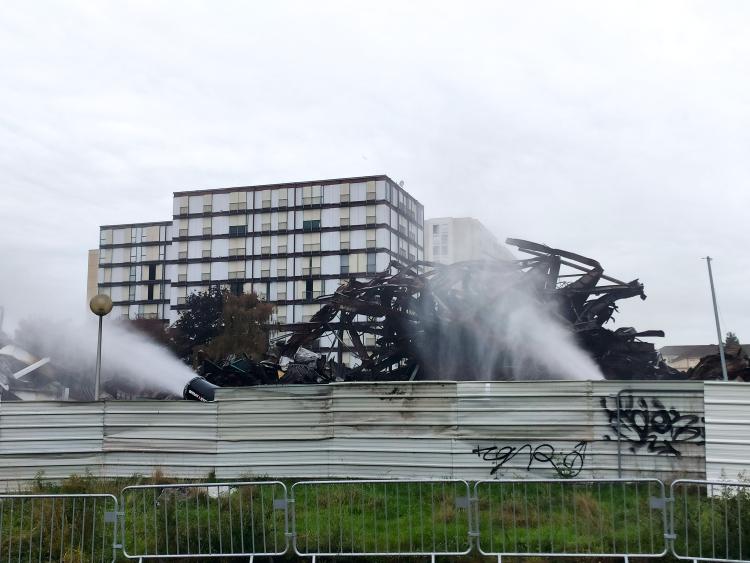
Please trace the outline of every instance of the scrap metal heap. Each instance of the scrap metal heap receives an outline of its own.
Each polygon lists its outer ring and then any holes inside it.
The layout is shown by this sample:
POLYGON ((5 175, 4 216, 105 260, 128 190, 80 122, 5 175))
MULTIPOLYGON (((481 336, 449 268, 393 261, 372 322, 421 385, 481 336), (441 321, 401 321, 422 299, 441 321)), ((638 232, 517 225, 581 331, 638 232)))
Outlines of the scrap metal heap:
MULTIPOLYGON (((459 380, 488 379, 513 379, 518 370, 513 358, 500 344, 491 355, 482 352, 494 348, 494 337, 500 329, 496 310, 505 300, 516 299, 515 292, 521 288, 542 306, 554 311, 581 346, 596 362, 607 379, 647 379, 680 377, 679 373, 659 361, 654 345, 639 339, 648 336, 664 336, 662 331, 639 332, 629 327, 610 330, 604 326, 617 310, 617 301, 636 296, 646 299, 642 284, 637 280, 626 282, 607 276, 599 262, 577 254, 518 239, 507 239, 508 243, 530 257, 514 261, 494 260, 471 261, 445 265, 422 262, 404 264, 392 260, 389 269, 366 281, 351 280, 341 285, 333 294, 319 298, 326 304, 307 322, 293 325, 291 335, 277 345, 277 352, 266 365, 252 365, 246 370, 233 367, 239 360, 233 359, 221 366, 211 364, 204 373, 209 381, 226 378, 228 373, 237 373, 234 384, 251 379, 260 384, 275 380, 281 383, 318 383, 334 381, 370 381, 432 379, 459 380), (308 349, 318 349, 320 338, 336 344, 327 361, 308 349), (355 355, 359 364, 352 368, 344 366, 342 360, 344 351, 355 355)), ((541 374, 529 373, 529 377, 554 377, 554 373, 541 374)))

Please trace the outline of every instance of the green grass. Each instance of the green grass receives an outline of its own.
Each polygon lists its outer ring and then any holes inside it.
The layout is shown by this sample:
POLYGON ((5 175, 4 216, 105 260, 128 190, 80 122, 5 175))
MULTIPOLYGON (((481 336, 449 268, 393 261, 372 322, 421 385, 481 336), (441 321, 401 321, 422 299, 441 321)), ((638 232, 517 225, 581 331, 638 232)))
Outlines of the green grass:
MULTIPOLYGON (((511 553, 658 553, 663 545, 663 512, 651 505, 650 498, 660 496, 660 488, 654 483, 581 484, 563 480, 552 483, 484 483, 478 488, 481 544, 485 551, 511 553)), ((469 549, 469 515, 465 504, 466 488, 454 483, 361 483, 345 485, 301 483, 294 486, 297 545, 300 551, 351 554, 361 552, 428 552, 460 553, 469 549)), ((129 553, 179 554, 187 552, 248 551, 282 551, 285 540, 284 511, 273 503, 284 497, 281 485, 238 486, 217 496, 207 494, 209 490, 154 487, 131 489, 124 494, 124 544, 129 553)), ((113 525, 102 523, 105 510, 113 510, 104 500, 67 502, 49 498, 30 501, 0 501, 0 561, 110 561, 113 525)), ((750 553, 750 496, 742 490, 721 489, 709 496, 704 489, 684 487, 676 490, 675 509, 676 547, 678 552, 725 558, 747 558, 750 553), (725 525, 733 532, 725 535, 725 525)), ((136 476, 126 479, 99 479, 88 476, 73 476, 57 484, 39 479, 22 493, 40 494, 112 494, 119 498, 122 488, 134 485, 163 485, 176 482, 158 473, 150 477, 136 476)), ((611 557, 532 557, 522 558, 503 557, 503 561, 621 561, 611 557)), ((492 561, 474 550, 467 556, 446 555, 440 561, 492 561)), ((385 557, 340 557, 337 561, 384 561, 385 557)), ((670 557, 650 560, 631 556, 631 561, 675 561, 670 557)), ((297 561, 301 558, 289 554, 273 561, 297 561)), ((389 557, 389 561, 419 561, 414 557, 389 557)), ((171 561, 195 561, 199 559, 178 558, 171 561)), ((118 562, 127 560, 118 552, 118 562)), ((272 560, 257 556, 256 561, 272 560)))

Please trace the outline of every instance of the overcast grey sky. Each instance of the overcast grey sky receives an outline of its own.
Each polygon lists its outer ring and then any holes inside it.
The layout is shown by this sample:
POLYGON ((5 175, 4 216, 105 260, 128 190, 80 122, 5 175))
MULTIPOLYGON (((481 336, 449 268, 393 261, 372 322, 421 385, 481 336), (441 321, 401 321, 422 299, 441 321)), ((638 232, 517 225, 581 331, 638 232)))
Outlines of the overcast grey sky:
POLYGON ((86 250, 98 246, 98 224, 170 219, 172 191, 381 173, 405 182, 407 189, 425 205, 426 216, 476 216, 501 238, 515 235, 600 259, 609 274, 624 279, 641 278, 649 298, 625 303, 617 325, 665 329, 668 337, 656 344, 707 343, 716 339, 703 255, 713 256, 723 327, 750 341, 750 294, 747 289, 750 155, 750 2, 321 2, 148 2, 4 3, 0 21, 0 301, 15 321, 31 303, 71 317, 85 312, 86 250))

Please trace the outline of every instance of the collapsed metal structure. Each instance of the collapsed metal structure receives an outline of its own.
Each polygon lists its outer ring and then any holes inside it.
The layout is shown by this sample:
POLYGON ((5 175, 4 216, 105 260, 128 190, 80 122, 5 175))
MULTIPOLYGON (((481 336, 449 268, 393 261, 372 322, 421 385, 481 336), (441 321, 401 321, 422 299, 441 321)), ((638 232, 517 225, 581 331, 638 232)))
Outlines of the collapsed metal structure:
MULTIPOLYGON (((407 265, 393 260, 387 270, 366 281, 350 280, 332 294, 320 298, 324 305, 308 322, 292 325, 292 335, 278 343, 273 365, 265 365, 258 383, 265 383, 276 374, 278 382, 296 383, 431 379, 461 380, 482 379, 513 379, 520 368, 526 370, 526 377, 554 378, 556 374, 531 363, 520 367, 503 342, 497 310, 522 295, 535 301, 535 305, 550 310, 598 365, 607 379, 646 379, 679 377, 678 373, 659 360, 653 344, 641 341, 640 337, 664 335, 662 331, 654 330, 639 332, 629 326, 612 330, 604 326, 617 310, 617 301, 637 296, 645 300, 643 286, 637 279, 626 283, 607 275, 598 261, 574 253, 519 239, 507 239, 507 243, 529 256, 518 260, 482 260, 443 265, 419 261, 407 265), (320 338, 335 342, 334 351, 328 358, 308 357, 299 361, 300 352, 318 349, 320 338), (346 367, 342 361, 345 351, 353 354, 359 363, 355 368, 346 367)), ((229 361, 223 368, 212 363, 207 379, 226 377, 226 370, 238 374, 229 361)))

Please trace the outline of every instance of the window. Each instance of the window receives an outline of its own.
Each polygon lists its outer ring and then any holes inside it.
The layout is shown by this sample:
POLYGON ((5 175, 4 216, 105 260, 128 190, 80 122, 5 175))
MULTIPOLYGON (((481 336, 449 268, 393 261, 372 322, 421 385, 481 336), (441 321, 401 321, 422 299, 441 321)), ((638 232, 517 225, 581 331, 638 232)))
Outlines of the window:
POLYGON ((203 198, 203 212, 206 213, 211 213, 212 211, 212 195, 210 194, 206 194, 203 198))
POLYGON ((313 230, 320 229, 321 223, 321 212, 318 208, 313 210, 305 210, 303 213, 303 230, 313 230))
POLYGON ((368 181, 366 187, 366 200, 368 201, 372 201, 376 199, 376 185, 374 181, 368 181))
POLYGON ((156 265, 149 265, 148 268, 148 280, 156 280, 156 265))
POLYGON ((341 208, 340 211, 340 226, 349 226, 350 224, 350 210, 347 206, 347 208, 341 208))
POLYGON ((271 253, 271 238, 266 236, 267 237, 261 237, 261 254, 266 255, 271 253))
POLYGON ((202 281, 210 281, 211 277, 211 267, 210 263, 207 263, 202 265, 202 269, 201 278, 202 281))
POLYGON ((343 275, 348 275, 349 273, 349 255, 341 255, 340 258, 340 274, 343 275))
POLYGON ((376 210, 375 206, 367 206, 366 211, 366 224, 371 225, 376 223, 376 210))
POLYGON ((305 280, 305 299, 308 300, 312 300, 313 298, 313 281, 314 280, 310 279, 309 280, 305 280))
POLYGON ((178 276, 178 282, 186 282, 187 280, 187 274, 185 273, 179 273, 178 276))
POLYGON ((212 219, 209 217, 203 219, 203 223, 202 234, 205 236, 210 236, 212 233, 212 219))
POLYGON ((181 215, 188 214, 188 206, 180 206, 179 210, 179 214, 181 215))
POLYGON ((348 184, 342 184, 340 188, 340 201, 343 202, 349 202, 350 200, 350 185, 348 184))
POLYGON ((270 190, 265 190, 260 193, 261 199, 261 208, 266 209, 271 208, 271 194, 270 190))
POLYGON ((247 226, 243 224, 244 225, 230 225, 229 230, 229 236, 243 236, 247 234, 247 226))
POLYGON ((320 256, 314 256, 312 257, 303 258, 303 267, 302 271, 304 276, 315 276, 321 274, 321 260, 320 256))
POLYGON ((133 284, 136 280, 136 267, 132 265, 129 269, 129 282, 133 284))
POLYGON ((283 213, 278 215, 278 230, 287 230, 288 228, 288 224, 287 220, 288 218, 286 213, 283 213))
POLYGON ((177 305, 185 305, 186 303, 186 297, 184 296, 180 296, 177 300, 177 305))
POLYGON ((280 197, 278 201, 279 208, 280 207, 287 207, 288 205, 288 201, 287 197, 280 197))
POLYGON ((228 272, 228 279, 239 279, 244 278, 245 269, 244 271, 244 265, 240 264, 234 264, 230 265, 230 269, 228 272))
POLYGON ((303 241, 303 251, 308 252, 321 251, 321 239, 319 231, 318 233, 305 233, 303 241))
POLYGON ((433 235, 438 235, 440 230, 440 226, 436 224, 432 225, 432 231, 433 235))
POLYGON ((277 267, 277 277, 286 277, 287 275, 287 271, 286 264, 284 264, 277 267))
POLYGON ((266 278, 270 277, 270 260, 262 260, 261 263, 261 269, 260 274, 262 278, 266 278))
POLYGON ((229 210, 232 211, 244 210, 247 208, 246 199, 246 192, 233 192, 229 194, 229 210))
POLYGON ((368 253, 367 256, 367 273, 370 274, 376 273, 376 254, 374 253, 368 253))
POLYGON ((267 213, 263 214, 261 214, 260 217, 261 231, 262 231, 266 232, 271 230, 271 215, 267 213))
POLYGON ((302 205, 316 205, 322 203, 322 186, 304 186, 303 189, 302 205))
POLYGON ((294 247, 294 236, 292 235, 286 236, 288 235, 281 235, 277 237, 277 254, 285 254, 289 251, 288 242, 291 242, 293 251, 294 247))
POLYGON ((229 242, 228 254, 230 257, 245 256, 245 249, 246 239, 234 239, 230 239, 229 242))
POLYGON ((150 283, 147 287, 147 300, 153 300, 154 298, 154 285, 150 283))
POLYGON ((202 248, 202 258, 210 258, 211 256, 211 251, 209 247, 208 249, 204 248, 203 250, 202 248))
POLYGON ((371 249, 376 247, 376 231, 373 229, 368 229, 366 232, 366 248, 371 249))
POLYGON ((136 289, 135 285, 130 285, 128 289, 128 300, 132 302, 133 301, 135 301, 136 297, 136 289))
POLYGON ((346 231, 342 231, 341 233, 340 231, 340 249, 343 250, 349 250, 350 248, 350 232, 346 231))
POLYGON ((238 296, 242 295, 243 293, 243 283, 239 282, 234 282, 230 284, 230 291, 233 295, 238 296))

